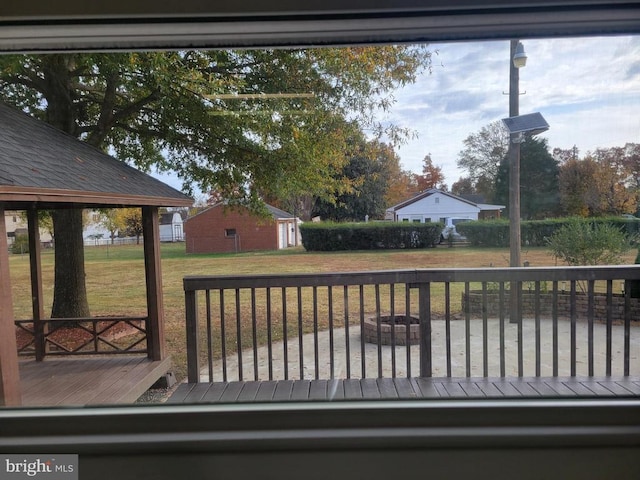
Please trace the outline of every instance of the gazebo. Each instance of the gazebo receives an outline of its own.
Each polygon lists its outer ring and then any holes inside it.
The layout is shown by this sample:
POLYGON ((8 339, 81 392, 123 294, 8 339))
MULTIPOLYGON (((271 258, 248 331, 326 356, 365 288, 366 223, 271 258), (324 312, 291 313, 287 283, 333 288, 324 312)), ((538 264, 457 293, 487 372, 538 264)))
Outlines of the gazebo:
POLYGON ((159 231, 159 206, 191 206, 192 199, 158 180, 137 170, 89 145, 0 102, 0 405, 39 405, 34 392, 46 390, 46 398, 55 404, 115 403, 129 401, 144 391, 168 371, 171 362, 165 351, 159 231), (110 344, 100 335, 115 322, 121 321, 143 333, 143 340, 136 342, 134 347, 108 352, 112 355, 100 355, 97 346, 95 354, 72 355, 62 360, 46 358, 48 329, 56 320, 45 318, 43 304, 38 211, 70 208, 85 209, 138 207, 142 209, 147 309, 147 316, 135 319, 82 319, 90 328, 84 327, 85 332, 93 332, 92 344, 110 344), (16 338, 16 322, 14 317, 5 216, 6 210, 25 210, 28 218, 33 319, 32 323, 34 358, 27 361, 19 360, 16 338))

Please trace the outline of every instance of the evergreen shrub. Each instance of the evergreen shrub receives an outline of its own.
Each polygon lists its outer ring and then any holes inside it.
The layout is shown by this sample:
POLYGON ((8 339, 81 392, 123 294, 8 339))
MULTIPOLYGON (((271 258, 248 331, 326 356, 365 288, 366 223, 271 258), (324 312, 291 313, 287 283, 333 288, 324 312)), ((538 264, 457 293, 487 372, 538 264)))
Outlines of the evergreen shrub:
POLYGON ((317 223, 306 223, 300 226, 303 247, 308 251, 370 250, 375 249, 414 249, 431 247, 438 243, 442 229, 442 225, 438 223, 377 222, 359 223, 342 223, 321 222, 317 223))
POLYGON ((22 234, 17 234, 15 239, 10 248, 12 254, 22 254, 29 253, 29 244, 28 235, 22 234))
MULTIPOLYGON (((550 238, 563 227, 573 222, 582 222, 588 225, 610 225, 621 231, 633 243, 640 233, 640 219, 630 219, 622 217, 601 217, 599 218, 558 218, 542 220, 531 220, 521 222, 521 234, 522 246, 535 247, 546 247, 550 238)), ((505 219, 500 220, 467 222, 457 225, 457 230, 461 235, 465 236, 472 246, 487 247, 509 247, 509 221, 505 219)))

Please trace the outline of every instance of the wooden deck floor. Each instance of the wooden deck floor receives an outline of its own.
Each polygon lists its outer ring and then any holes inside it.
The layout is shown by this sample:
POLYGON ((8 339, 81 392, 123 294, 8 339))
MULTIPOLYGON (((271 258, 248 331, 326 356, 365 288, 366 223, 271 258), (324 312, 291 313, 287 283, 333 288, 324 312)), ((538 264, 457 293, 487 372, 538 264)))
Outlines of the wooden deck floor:
POLYGON ((532 378, 391 378, 335 380, 305 380, 226 382, 187 384, 180 385, 169 399, 167 403, 235 403, 291 401, 318 401, 364 399, 419 399, 492 398, 590 397, 635 397, 640 395, 640 377, 622 377, 554 378, 536 377, 532 378))
POLYGON ((170 369, 171 360, 153 361, 141 356, 105 356, 86 358, 49 358, 41 362, 26 360, 20 362, 20 371, 23 406, 76 406, 106 404, 133 403, 154 383, 170 369))

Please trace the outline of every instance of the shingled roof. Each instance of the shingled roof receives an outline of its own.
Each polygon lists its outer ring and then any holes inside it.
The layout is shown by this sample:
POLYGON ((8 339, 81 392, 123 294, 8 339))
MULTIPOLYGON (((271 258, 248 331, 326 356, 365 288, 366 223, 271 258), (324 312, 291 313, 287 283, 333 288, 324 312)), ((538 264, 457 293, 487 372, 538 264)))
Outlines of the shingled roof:
POLYGON ((11 208, 23 208, 36 202, 43 208, 74 204, 82 207, 109 206, 190 206, 193 201, 188 196, 156 179, 53 127, 5 104, 0 101, 0 201, 8 202, 11 208))

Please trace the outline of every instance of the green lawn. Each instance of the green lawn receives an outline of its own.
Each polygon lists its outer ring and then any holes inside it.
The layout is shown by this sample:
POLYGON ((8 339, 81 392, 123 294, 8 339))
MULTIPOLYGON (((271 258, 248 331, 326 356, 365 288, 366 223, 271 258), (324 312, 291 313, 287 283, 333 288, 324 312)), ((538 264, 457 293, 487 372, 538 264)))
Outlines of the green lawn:
MULTIPOLYGON (((300 248, 282 251, 230 254, 186 255, 183 243, 161 245, 167 344, 180 376, 185 370, 184 296, 182 288, 182 277, 189 275, 246 275, 268 273, 331 272, 427 268, 466 267, 507 267, 510 253, 505 249, 445 248, 410 250, 322 253, 309 253, 300 248)), ((88 295, 92 315, 146 315, 146 305, 142 246, 86 247, 85 255, 88 295)), ((29 283, 29 260, 27 255, 15 255, 10 257, 15 319, 31 318, 31 299, 29 283)), ((45 250, 42 254, 45 313, 50 311, 52 300, 53 272, 53 250, 45 250)), ((544 249, 531 249, 523 251, 523 261, 529 261, 532 266, 555 265, 555 259, 544 249)), ((633 263, 636 254, 630 253, 627 263, 633 263)))

